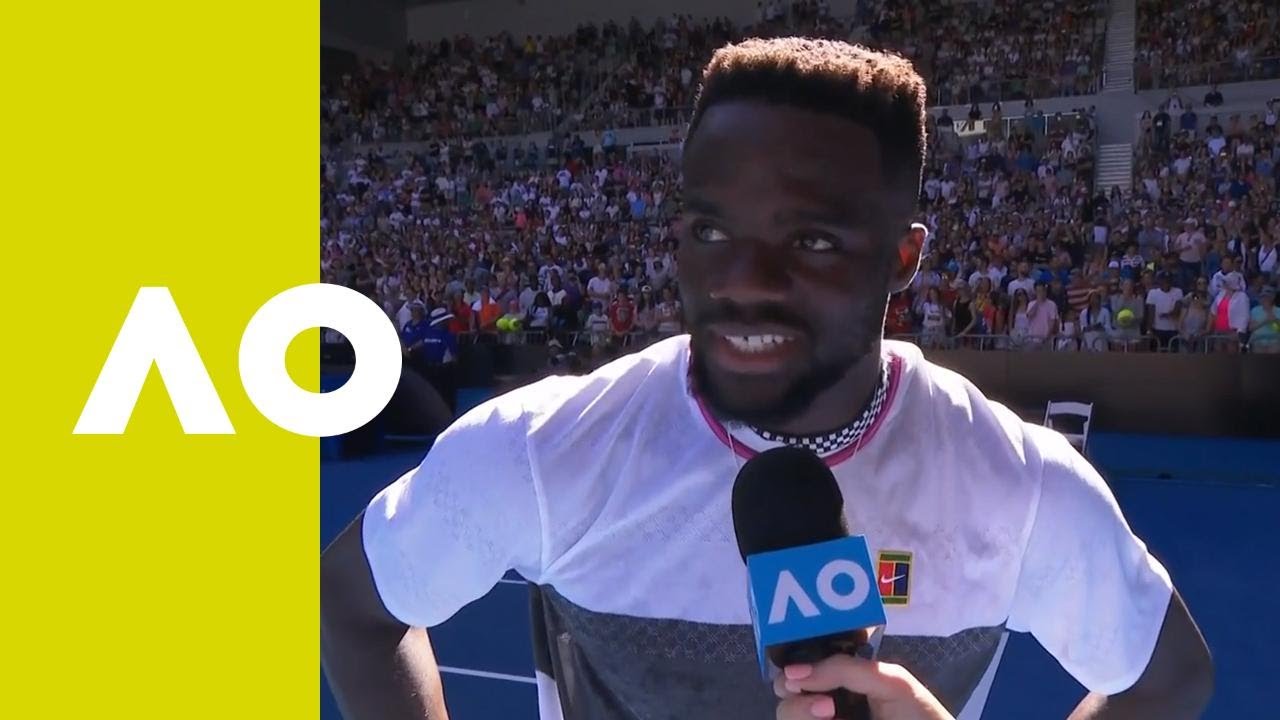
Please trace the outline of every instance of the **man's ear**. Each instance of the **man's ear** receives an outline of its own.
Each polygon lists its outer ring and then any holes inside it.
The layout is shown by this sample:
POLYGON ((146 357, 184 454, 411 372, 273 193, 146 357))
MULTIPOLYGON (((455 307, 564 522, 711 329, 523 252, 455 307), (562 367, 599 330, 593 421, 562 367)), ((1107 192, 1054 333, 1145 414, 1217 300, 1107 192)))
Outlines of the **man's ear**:
POLYGON ((891 274, 889 290, 890 294, 900 292, 910 285, 918 269, 928 234, 928 230, 923 224, 913 223, 899 240, 896 252, 891 259, 891 274))

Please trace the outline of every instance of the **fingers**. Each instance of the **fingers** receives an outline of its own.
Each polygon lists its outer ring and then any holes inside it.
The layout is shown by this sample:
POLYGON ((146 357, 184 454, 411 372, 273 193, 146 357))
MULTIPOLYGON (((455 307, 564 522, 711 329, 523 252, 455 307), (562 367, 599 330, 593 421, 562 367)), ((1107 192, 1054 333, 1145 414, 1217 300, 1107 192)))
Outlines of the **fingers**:
POLYGON ((799 695, 786 698, 779 703, 776 712, 776 720, 813 720, 817 718, 829 719, 834 718, 835 712, 834 702, 830 696, 799 695))
POLYGON ((846 655, 836 655, 814 664, 794 665, 786 667, 776 684, 781 684, 781 691, 791 695, 802 693, 821 693, 840 688, 864 695, 873 700, 894 700, 910 696, 913 692, 910 677, 904 669, 898 666, 846 655))

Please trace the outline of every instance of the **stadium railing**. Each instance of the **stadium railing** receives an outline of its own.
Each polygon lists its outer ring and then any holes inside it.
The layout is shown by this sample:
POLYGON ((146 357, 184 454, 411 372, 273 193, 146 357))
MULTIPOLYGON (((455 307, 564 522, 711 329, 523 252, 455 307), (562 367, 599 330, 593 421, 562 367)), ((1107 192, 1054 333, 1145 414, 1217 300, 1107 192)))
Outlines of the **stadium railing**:
POLYGON ((1004 334, 955 336, 918 333, 903 334, 886 334, 886 338, 910 342, 926 349, 1030 352, 1083 352, 1152 353, 1199 353, 1233 352, 1251 349, 1249 343, 1241 344, 1239 336, 1229 334, 1208 335, 1192 340, 1174 337, 1167 347, 1160 346, 1155 335, 1146 334, 1131 338, 1107 337, 1089 339, 1052 336, 1044 338, 1004 334))
POLYGON ((999 77, 979 81, 965 88, 956 89, 946 81, 930 83, 930 105, 937 106, 965 105, 999 102, 1021 101, 1030 98, 1043 99, 1097 94, 1102 86, 1102 72, 1098 71, 1085 76, 1059 74, 1033 75, 1018 77, 999 77))
POLYGON ((1270 55, 1239 62, 1234 59, 1214 62, 1168 65, 1151 64, 1138 59, 1134 64, 1135 90, 1146 90, 1259 80, 1280 79, 1280 55, 1270 55))

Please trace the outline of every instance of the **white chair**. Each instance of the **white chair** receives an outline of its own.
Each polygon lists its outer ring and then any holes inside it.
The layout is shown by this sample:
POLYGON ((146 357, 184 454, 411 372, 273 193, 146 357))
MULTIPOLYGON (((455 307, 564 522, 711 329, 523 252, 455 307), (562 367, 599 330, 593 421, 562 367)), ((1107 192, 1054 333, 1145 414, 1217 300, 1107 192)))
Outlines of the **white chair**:
POLYGON ((1053 418, 1063 416, 1075 416, 1083 419, 1082 429, 1080 433, 1073 433, 1061 432, 1071 444, 1077 447, 1082 454, 1085 452, 1088 434, 1091 422, 1092 403, 1086 403, 1067 401, 1051 401, 1047 404, 1043 426, 1054 429, 1053 418))

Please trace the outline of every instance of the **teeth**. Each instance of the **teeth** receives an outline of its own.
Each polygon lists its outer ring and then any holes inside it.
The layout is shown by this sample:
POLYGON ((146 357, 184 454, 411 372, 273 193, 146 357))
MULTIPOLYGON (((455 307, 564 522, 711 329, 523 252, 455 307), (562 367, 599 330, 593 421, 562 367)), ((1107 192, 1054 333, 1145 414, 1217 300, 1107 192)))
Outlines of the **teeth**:
POLYGON ((761 352, 770 349, 775 346, 790 341, 788 337, 772 334, 765 335, 731 336, 724 336, 736 350, 748 352, 761 352))

